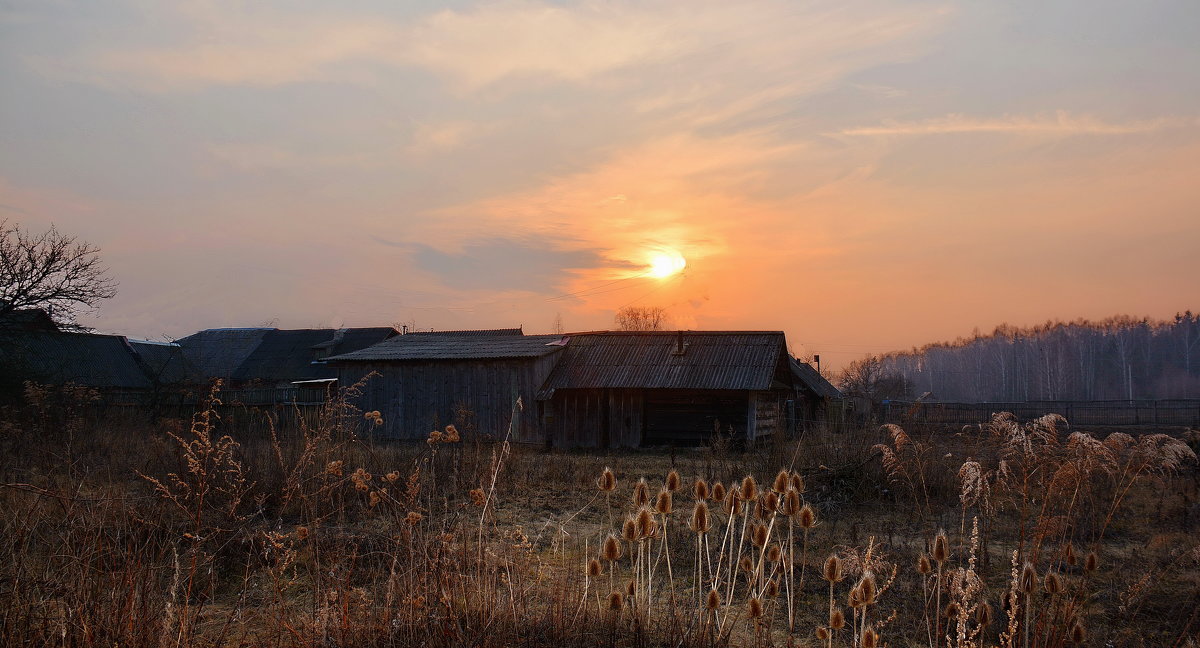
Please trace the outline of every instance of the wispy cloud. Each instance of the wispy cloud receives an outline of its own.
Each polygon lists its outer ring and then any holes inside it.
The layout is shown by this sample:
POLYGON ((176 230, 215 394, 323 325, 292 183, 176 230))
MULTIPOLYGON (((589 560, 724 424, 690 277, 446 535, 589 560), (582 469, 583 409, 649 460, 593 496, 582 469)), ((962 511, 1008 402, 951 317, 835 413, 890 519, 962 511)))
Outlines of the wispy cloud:
POLYGON ((885 120, 880 125, 849 128, 841 130, 836 134, 846 136, 879 136, 930 135, 964 133, 998 133, 1079 135, 1083 134, 1106 135, 1115 135, 1153 132, 1184 121, 1165 118, 1117 123, 1107 122, 1089 115, 1076 115, 1060 110, 1052 116, 1006 116, 998 118, 979 118, 958 114, 918 121, 907 121, 885 120))

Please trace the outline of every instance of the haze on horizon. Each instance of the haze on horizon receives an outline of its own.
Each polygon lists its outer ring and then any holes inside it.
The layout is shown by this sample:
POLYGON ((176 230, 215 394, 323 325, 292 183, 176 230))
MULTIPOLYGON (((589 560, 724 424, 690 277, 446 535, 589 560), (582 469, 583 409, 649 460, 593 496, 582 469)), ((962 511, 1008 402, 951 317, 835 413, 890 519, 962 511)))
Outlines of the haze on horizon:
POLYGON ((292 327, 412 323, 437 329, 524 326, 527 332, 548 332, 559 314, 567 330, 610 328, 615 310, 626 305, 665 307, 681 328, 782 329, 797 352, 817 352, 835 367, 869 352, 900 349, 1009 324, 1129 314, 1163 318, 1200 304, 1200 50, 1194 38, 1200 7, 1196 2, 661 2, 217 2, 11 0, 0 5, 0 217, 37 231, 51 225, 99 246, 121 289, 87 325, 136 337, 178 337, 207 327, 275 324, 292 327))

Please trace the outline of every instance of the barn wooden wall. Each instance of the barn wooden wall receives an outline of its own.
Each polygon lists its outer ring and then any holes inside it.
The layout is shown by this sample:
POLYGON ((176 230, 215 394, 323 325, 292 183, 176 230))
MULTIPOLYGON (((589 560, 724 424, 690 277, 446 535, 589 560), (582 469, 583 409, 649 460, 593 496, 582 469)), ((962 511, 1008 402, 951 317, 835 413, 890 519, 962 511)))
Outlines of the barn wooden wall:
POLYGON ((551 444, 555 447, 572 448, 582 447, 595 448, 627 448, 638 447, 642 440, 643 418, 643 400, 641 390, 617 389, 575 390, 559 390, 552 400, 545 402, 544 416, 545 428, 551 444))
POLYGON ((460 410, 468 410, 468 426, 486 437, 503 438, 508 430, 516 397, 521 396, 525 410, 516 413, 513 441, 524 443, 542 443, 544 439, 537 418, 536 392, 552 369, 556 353, 538 358, 456 361, 411 361, 348 363, 339 368, 339 384, 349 385, 373 371, 381 374, 369 380, 357 405, 364 410, 380 410, 385 424, 376 430, 382 438, 413 440, 425 439, 431 431, 457 421, 460 410))

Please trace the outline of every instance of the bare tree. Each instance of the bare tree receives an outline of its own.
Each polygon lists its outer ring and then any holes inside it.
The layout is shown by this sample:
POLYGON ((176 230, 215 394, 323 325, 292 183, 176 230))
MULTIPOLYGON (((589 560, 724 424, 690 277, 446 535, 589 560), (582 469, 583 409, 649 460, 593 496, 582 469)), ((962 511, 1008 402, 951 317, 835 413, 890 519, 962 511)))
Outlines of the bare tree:
POLYGON ((71 324, 80 312, 95 309, 100 301, 116 296, 116 283, 108 275, 108 269, 101 265, 98 247, 61 233, 53 225, 43 233, 35 234, 5 220, 0 222, 0 320, 15 310, 41 308, 57 322, 71 324))
POLYGON ((618 330, 633 331, 656 331, 666 329, 669 324, 669 319, 665 309, 661 307, 644 307, 626 306, 617 311, 615 317, 615 323, 618 330))

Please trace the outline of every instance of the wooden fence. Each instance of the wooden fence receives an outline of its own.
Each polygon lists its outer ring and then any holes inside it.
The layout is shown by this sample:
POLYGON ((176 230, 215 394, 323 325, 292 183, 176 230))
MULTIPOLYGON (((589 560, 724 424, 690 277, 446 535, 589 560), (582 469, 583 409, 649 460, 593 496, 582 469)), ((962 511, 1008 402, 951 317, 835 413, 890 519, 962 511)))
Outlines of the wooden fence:
POLYGON ((889 423, 922 423, 957 426, 978 424, 989 420, 994 413, 1009 411, 1022 419, 1032 419, 1048 413, 1062 414, 1072 426, 1137 426, 1200 427, 1200 399, 1174 400, 1058 401, 1002 402, 968 403, 892 401, 883 403, 882 420, 889 423))

